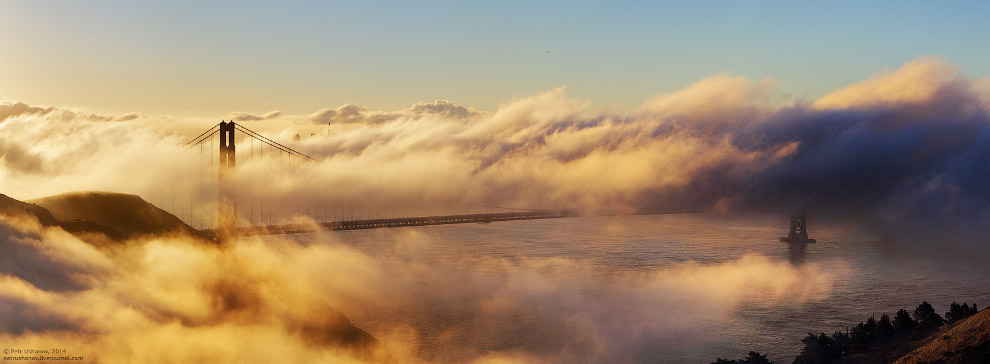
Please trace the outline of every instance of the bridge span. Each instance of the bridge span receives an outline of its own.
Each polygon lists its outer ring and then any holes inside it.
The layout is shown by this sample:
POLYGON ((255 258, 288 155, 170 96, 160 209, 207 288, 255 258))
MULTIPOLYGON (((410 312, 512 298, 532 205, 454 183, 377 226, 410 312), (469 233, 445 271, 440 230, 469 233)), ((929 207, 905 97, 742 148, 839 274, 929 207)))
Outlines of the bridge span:
MULTIPOLYGON (((236 236, 248 236, 305 233, 319 230, 352 230, 420 226, 471 223, 487 223, 505 221, 562 218, 576 216, 574 212, 563 210, 532 210, 534 211, 472 214, 414 217, 320 222, 310 224, 289 224, 268 226, 238 227, 236 231, 236 236)), ((213 229, 200 230, 212 239, 218 239, 217 230, 213 229)))
MULTIPOLYGON (((232 121, 222 121, 186 143, 180 149, 186 151, 200 149, 200 168, 199 177, 203 182, 205 174, 209 174, 210 182, 217 181, 215 205, 216 209, 214 228, 199 230, 209 237, 220 242, 240 236, 286 234, 309 232, 317 230, 350 230, 467 223, 488 223, 502 221, 558 218, 575 216, 574 212, 563 210, 537 209, 467 204, 472 206, 504 210, 500 212, 491 211, 443 215, 362 219, 353 218, 342 221, 326 221, 326 207, 322 208, 324 220, 309 224, 293 222, 296 215, 301 215, 302 208, 296 209, 291 201, 281 202, 274 200, 256 202, 251 196, 239 196, 234 172, 237 158, 235 131, 248 138, 250 144, 243 147, 241 152, 253 160, 255 156, 255 142, 259 143, 257 156, 264 159, 266 148, 269 156, 275 154, 281 164, 283 156, 287 162, 300 161, 317 165, 325 163, 293 149, 232 121), (213 151, 215 134, 219 142, 219 158, 214 168, 213 151), (210 171, 203 172, 208 164, 210 171), (265 211, 269 215, 265 223, 265 211), (239 227, 239 223, 248 225, 239 227), (210 159, 206 164, 204 158, 210 159), (273 220, 273 209, 276 213, 273 220)), ((306 217, 314 217, 308 213, 311 206, 319 211, 321 207, 306 203, 306 217)), ((173 193, 172 197, 173 213, 175 197, 173 193)), ((190 212, 193 204, 190 199, 190 212)), ((180 202, 180 214, 183 209, 180 202)))

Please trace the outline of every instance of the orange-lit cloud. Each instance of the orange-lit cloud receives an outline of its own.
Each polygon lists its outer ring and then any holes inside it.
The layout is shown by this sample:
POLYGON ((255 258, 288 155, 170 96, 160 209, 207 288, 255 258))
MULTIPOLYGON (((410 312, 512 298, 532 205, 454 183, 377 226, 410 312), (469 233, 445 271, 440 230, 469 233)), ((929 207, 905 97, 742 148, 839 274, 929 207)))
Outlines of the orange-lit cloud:
POLYGON ((21 102, 4 101, 0 103, 0 123, 1 123, 8 118, 26 114, 39 114, 44 115, 56 109, 53 107, 43 107, 31 106, 21 102))
POLYGON ((425 102, 419 102, 406 109, 394 112, 371 111, 364 107, 352 104, 348 104, 332 109, 322 109, 306 117, 312 122, 319 124, 353 124, 357 123, 372 124, 378 124, 398 119, 417 119, 423 117, 429 117, 451 119, 464 119, 473 117, 483 114, 477 110, 457 105, 448 100, 437 100, 431 103, 425 102))
POLYGON ((896 106, 900 104, 912 104, 932 101, 941 92, 948 87, 952 87, 957 80, 956 70, 943 59, 936 57, 923 57, 907 63, 894 71, 885 71, 879 74, 875 74, 868 79, 832 92, 814 102, 814 107, 828 109, 865 108, 883 106, 896 106))
POLYGON ((561 258, 508 259, 496 257, 435 257, 439 242, 414 230, 383 235, 384 253, 372 256, 342 241, 333 233, 314 233, 304 245, 286 238, 244 238, 225 248, 209 246, 179 236, 141 238, 98 250, 56 227, 44 228, 28 217, 0 216, 0 243, 9 256, 0 265, 0 337, 8 346, 21 348, 57 345, 75 355, 102 362, 254 362, 289 361, 379 362, 390 357, 404 363, 493 362, 527 363, 612 362, 640 361, 650 355, 649 347, 687 344, 707 334, 702 328, 729 322, 739 307, 795 305, 828 297, 835 282, 849 273, 841 261, 797 266, 755 255, 715 264, 688 262, 661 268, 603 272, 584 261, 561 258), (348 333, 349 323, 336 312, 339 308, 380 341, 348 333), (455 278, 472 284, 438 284, 455 278), (505 343, 519 337, 527 340, 506 347, 505 343), (408 315, 427 310, 431 315, 408 315))
MULTIPOLYGON (((479 111, 443 100, 394 111, 376 111, 352 104, 304 115, 236 113, 229 117, 320 160, 320 164, 296 162, 244 139, 238 141, 237 187, 239 215, 245 225, 260 219, 256 203, 289 215, 326 207, 333 214, 416 214, 456 212, 467 203, 530 208, 565 208, 586 212, 767 211, 788 213, 804 207, 821 216, 850 216, 863 225, 893 224, 924 241, 924 232, 937 232, 943 243, 951 232, 985 237, 990 185, 985 161, 990 157, 990 121, 986 80, 969 79, 938 58, 922 58, 814 101, 778 102, 773 82, 718 75, 646 101, 634 112, 587 115, 585 101, 572 99, 562 87, 507 102, 494 111, 479 111)), ((602 275, 584 262, 567 259, 503 259, 483 256, 484 263, 453 261, 447 267, 427 266, 421 258, 436 243, 414 231, 386 236, 384 255, 372 257, 321 232, 309 246, 282 239, 246 239, 224 251, 175 238, 142 239, 115 250, 97 250, 61 231, 10 218, 4 220, 4 248, 26 264, 3 263, 0 296, 6 305, 3 341, 28 346, 56 340, 102 352, 113 342, 148 348, 146 353, 118 352, 120 361, 270 361, 282 357, 295 361, 367 359, 333 344, 306 339, 316 330, 337 324, 319 313, 341 311, 360 322, 401 362, 629 362, 659 342, 688 345, 704 329, 726 322, 739 307, 765 304, 782 305, 823 299, 844 273, 841 262, 795 266, 756 255, 714 264, 687 263, 630 274, 602 275), (222 346, 205 358, 170 352, 158 342, 198 348, 222 346), (445 318, 445 325, 429 325, 424 318, 385 314, 426 308, 445 318), (426 284, 457 276, 477 283, 454 291, 426 284), (514 337, 526 332, 528 342, 507 348, 494 338, 514 337), (267 349, 261 342, 281 344, 267 349)), ((77 190, 107 190, 139 194, 189 219, 215 208, 214 144, 177 152, 181 145, 217 120, 140 114, 98 115, 82 110, 7 103, 0 129, 0 192, 23 199, 77 190)), ((984 239, 959 239, 980 246, 984 239)))
MULTIPOLYGON (((632 112, 587 115, 585 101, 569 98, 563 87, 504 103, 495 111, 480 111, 444 100, 418 103, 398 111, 376 111, 350 104, 305 115, 234 113, 227 117, 246 121, 245 125, 324 162, 318 165, 290 163, 275 151, 243 138, 238 142, 238 194, 248 202, 244 217, 259 214, 249 206, 271 204, 268 211, 335 210, 338 215, 357 209, 357 214, 454 212, 468 204, 570 209, 588 213, 623 212, 729 211, 819 209, 833 216, 862 213, 892 222, 918 219, 940 210, 940 219, 951 219, 954 211, 964 216, 975 216, 977 205, 943 197, 956 188, 981 196, 984 189, 971 182, 983 180, 974 165, 985 148, 982 137, 988 132, 986 80, 970 80, 940 58, 921 58, 828 95, 812 104, 801 100, 779 101, 773 80, 753 81, 726 75, 711 76, 678 91, 657 95, 632 112), (278 206, 276 201, 306 201, 304 206, 278 206)), ((138 194, 153 202, 176 196, 189 219, 201 201, 215 200, 215 170, 208 170, 218 144, 203 145, 181 154, 168 154, 217 120, 133 114, 118 116, 95 115, 82 110, 8 105, 9 115, 0 128, 8 137, 0 148, 0 190, 14 197, 29 198, 76 190, 110 190, 138 194)))
POLYGON ((275 110, 269 112, 262 115, 256 115, 248 113, 242 112, 235 112, 227 115, 225 119, 229 120, 238 121, 256 121, 273 119, 278 117, 282 115, 282 111, 275 110))
POLYGON ((50 348, 54 345, 73 356, 81 356, 90 362, 123 362, 256 363, 286 361, 298 362, 380 363, 389 361, 390 356, 377 340, 351 325, 303 275, 317 273, 286 270, 288 257, 251 242, 225 251, 178 237, 142 239, 102 252, 58 228, 42 228, 36 221, 16 216, 0 216, 0 243, 7 254, 0 267, 0 339, 10 348, 50 348))

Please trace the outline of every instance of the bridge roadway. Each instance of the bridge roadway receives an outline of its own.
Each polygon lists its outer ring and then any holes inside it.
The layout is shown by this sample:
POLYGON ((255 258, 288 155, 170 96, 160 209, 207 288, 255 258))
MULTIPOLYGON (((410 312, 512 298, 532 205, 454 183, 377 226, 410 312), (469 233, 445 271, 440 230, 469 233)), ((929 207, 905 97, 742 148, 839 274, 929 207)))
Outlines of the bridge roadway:
MULTIPOLYGON (((378 219, 319 222, 315 224, 293 224, 247 227, 238 227, 237 236, 289 234, 302 233, 315 231, 317 226, 322 229, 329 230, 351 230, 433 225, 472 223, 488 223, 502 221, 561 218, 575 216, 573 212, 565 210, 535 210, 531 211, 474 214, 378 219)), ((207 229, 201 231, 211 238, 216 239, 216 233, 214 229, 207 229)))

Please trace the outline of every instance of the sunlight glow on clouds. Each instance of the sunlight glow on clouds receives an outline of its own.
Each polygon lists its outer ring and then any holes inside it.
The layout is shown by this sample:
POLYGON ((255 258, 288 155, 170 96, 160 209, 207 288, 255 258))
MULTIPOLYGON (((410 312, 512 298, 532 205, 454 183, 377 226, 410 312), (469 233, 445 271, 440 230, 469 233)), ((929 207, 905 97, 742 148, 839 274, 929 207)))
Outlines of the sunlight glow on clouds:
MULTIPOLYGON (((377 111, 351 104, 301 115, 232 113, 228 116, 323 161, 322 165, 286 163, 275 154, 250 156, 253 145, 240 141, 236 174, 238 198, 312 202, 336 207, 410 211, 425 206, 460 206, 465 203, 571 209, 586 213, 707 211, 787 213, 804 207, 835 216, 852 216, 865 225, 899 224, 911 236, 958 233, 961 238, 986 235, 990 196, 990 111, 987 80, 967 79, 940 58, 923 58, 810 102, 775 102, 774 83, 719 74, 650 99, 634 112, 586 114, 587 102, 570 98, 563 87, 506 102, 495 111, 482 111, 445 101, 421 102, 397 111, 377 111)), ((244 238, 233 247, 207 247, 180 237, 137 239, 118 249, 99 250, 55 227, 42 227, 28 218, 0 217, 1 248, 18 258, 0 262, 0 313, 4 342, 26 346, 56 340, 110 355, 108 361, 309 361, 374 361, 385 353, 372 344, 356 351, 314 334, 343 325, 342 316, 325 314, 337 308, 360 316, 383 304, 396 311, 428 306, 456 322, 440 334, 421 332, 413 322, 389 322, 375 334, 395 358, 419 362, 571 362, 591 359, 602 362, 629 362, 655 342, 690 341, 700 327, 714 327, 742 306, 801 303, 827 297, 845 273, 842 262, 796 266, 754 255, 715 264, 682 263, 667 269, 611 276, 605 285, 589 266, 565 259, 498 260, 443 269, 417 264, 416 250, 434 243, 412 232, 390 243, 397 256, 371 257, 322 233, 315 234, 320 243, 304 246, 287 241, 244 238), (551 329, 533 340, 533 350, 503 350, 487 347, 485 334, 506 337, 520 328, 506 316, 551 329), (450 292, 417 283, 456 275, 479 281, 465 292, 450 292), (427 298, 447 294, 463 299, 469 314, 460 316, 427 298), (423 358, 422 346, 472 348, 423 358), (621 312, 595 298, 599 294, 628 303, 621 312), (120 342, 146 349, 141 353, 110 350, 120 342), (201 358, 187 355, 211 345, 223 348, 201 358), (168 350, 176 345, 201 349, 177 353, 168 350), (687 323, 680 316, 703 317, 687 323)), ((143 114, 103 115, 79 109, 6 102, 0 104, 0 192, 22 199, 78 190, 106 190, 138 194, 152 202, 165 184, 194 199, 210 200, 217 186, 201 172, 213 159, 206 147, 179 154, 180 145, 216 120, 143 114)))
POLYGON ((950 87, 954 83, 963 81, 957 79, 956 70, 944 60, 936 57, 924 57, 909 62, 893 72, 886 70, 863 81, 829 93, 814 103, 815 107, 827 109, 864 108, 926 102, 938 97, 944 87, 950 87))
POLYGON ((563 258, 530 258, 519 260, 485 257, 483 262, 453 260, 442 266, 425 266, 437 242, 412 230, 398 234, 384 242, 391 253, 372 256, 338 240, 333 233, 316 233, 309 244, 301 245, 285 237, 243 238, 229 247, 208 246, 184 236, 158 237, 148 236, 97 249, 57 227, 41 227, 37 221, 20 216, 0 215, 0 246, 9 256, 0 263, 0 339, 12 347, 34 347, 54 342, 88 359, 104 362, 190 362, 235 363, 300 362, 383 363, 389 356, 402 363, 500 362, 517 363, 633 362, 642 360, 652 346, 700 339, 706 328, 724 324, 740 306, 798 305, 827 297, 835 284, 850 272, 841 261, 797 266, 755 255, 711 265, 688 262, 665 268, 604 274, 591 265, 563 258), (380 341, 348 332, 349 325, 337 309, 356 317, 377 317, 374 334, 380 341), (445 319, 439 330, 430 330, 417 315, 380 316, 381 312, 407 312, 426 309, 445 319), (496 345, 521 333, 527 332, 528 342, 506 349, 496 345), (475 283, 467 286, 434 284, 454 275, 475 283), (420 350, 426 345, 445 350, 420 350))
MULTIPOLYGON (((774 80, 753 81, 726 75, 708 77, 675 92, 656 95, 633 112, 586 114, 587 102, 570 98, 563 87, 503 103, 496 111, 481 111, 445 100, 421 102, 397 111, 377 111, 351 104, 298 116, 274 111, 261 115, 238 112, 228 116, 325 162, 317 167, 281 164, 276 153, 251 159, 252 145, 238 145, 238 192, 245 198, 312 201, 316 205, 375 210, 406 210, 459 206, 468 203, 518 207, 571 209, 583 212, 783 211, 805 208, 882 217, 887 222, 927 219, 936 211, 939 219, 988 214, 979 204, 988 189, 978 183, 986 173, 975 167, 983 154, 990 153, 986 80, 967 79, 941 58, 925 57, 836 91, 811 104, 804 100, 777 101, 774 80), (971 203, 947 196, 948 191, 963 191, 976 198, 971 203)), ((209 163, 210 149, 172 156, 162 152, 173 150, 216 120, 136 114, 100 115, 79 110, 5 102, 0 110, 4 118, 0 128, 9 137, 0 148, 0 190, 16 197, 29 198, 76 190, 111 190, 140 194, 152 202, 162 182, 181 177, 193 186, 179 186, 184 197, 208 199, 215 187, 201 177, 200 163, 209 163)))

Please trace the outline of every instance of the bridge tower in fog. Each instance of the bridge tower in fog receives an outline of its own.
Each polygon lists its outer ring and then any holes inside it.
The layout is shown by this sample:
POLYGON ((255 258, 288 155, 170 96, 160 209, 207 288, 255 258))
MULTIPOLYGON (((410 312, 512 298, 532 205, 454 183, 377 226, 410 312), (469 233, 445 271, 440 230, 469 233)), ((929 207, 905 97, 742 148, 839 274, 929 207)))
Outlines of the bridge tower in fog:
MULTIPOLYGON (((217 214, 215 218, 217 228, 204 230, 222 242, 235 238, 238 234, 238 193, 235 173, 236 159, 235 133, 242 138, 249 138, 250 148, 240 153, 248 152, 247 156, 252 160, 255 156, 255 140, 260 143, 257 157, 264 157, 266 148, 278 158, 281 164, 283 158, 291 162, 293 158, 318 164, 322 162, 277 142, 234 122, 225 120, 216 124, 180 147, 183 152, 196 147, 200 149, 201 180, 208 174, 211 179, 216 176, 217 187, 216 192, 217 214), (219 140, 219 149, 214 149, 214 138, 219 140), (218 161, 217 169, 213 169, 213 160, 218 161), (218 158, 214 159, 213 151, 218 150, 218 158)), ((258 201, 248 196, 248 201, 242 201, 241 206, 250 208, 240 214, 246 214, 250 225, 254 216, 264 217, 263 213, 267 212, 269 224, 272 220, 272 204, 270 199, 265 207, 265 201, 258 201)), ((282 209, 283 213, 288 209, 282 209)))
MULTIPOLYGON (((271 234, 286 234, 308 231, 308 227, 297 224, 287 223, 283 217, 301 215, 304 205, 306 216, 320 218, 320 207, 310 205, 308 200, 301 205, 297 202, 283 201, 271 196, 254 196, 238 193, 235 172, 236 159, 235 130, 242 139, 242 153, 246 153, 241 159, 250 163, 255 157, 255 140, 260 143, 256 156, 263 159, 267 149, 269 158, 285 164, 301 161, 317 164, 324 163, 243 126, 224 120, 181 146, 183 153, 195 147, 200 148, 200 179, 204 183, 208 174, 211 183, 217 182, 217 205, 216 228, 201 231, 221 243, 232 242, 238 235, 271 234), (218 169, 213 168, 214 137, 219 139, 218 169), (246 210, 240 213, 243 226, 238 227, 238 205, 246 210), (259 217, 262 225, 255 225, 255 216, 259 217), (317 208, 311 215, 311 207, 317 208), (215 170, 217 179, 212 179, 215 170)), ((327 222, 327 209, 323 208, 323 221, 319 226, 331 230, 344 230, 465 223, 488 223, 496 221, 539 219, 573 216, 571 212, 560 210, 553 210, 484 206, 490 208, 516 210, 493 213, 476 213, 445 215, 354 219, 353 210, 350 219, 327 222)), ((191 211, 190 215, 200 214, 200 221, 214 221, 212 217, 207 217, 200 211, 191 211)), ((212 200, 213 196, 196 192, 207 200, 212 200)), ((175 199, 173 192, 173 208, 175 199)))
POLYGON ((218 180, 219 178, 217 235, 220 240, 223 241, 236 237, 237 231, 236 204, 234 196, 234 180, 232 176, 236 161, 235 144, 235 124, 232 120, 231 122, 221 122, 219 126, 220 137, 219 152, 219 163, 218 180))
POLYGON ((806 213, 802 212, 792 216, 791 221, 790 227, 789 236, 792 240, 808 240, 807 222, 807 218, 806 213))
POLYGON ((781 237, 779 241, 783 242, 804 244, 809 243, 816 243, 816 240, 808 238, 807 223, 807 218, 806 213, 802 211, 791 216, 790 229, 787 237, 781 237))

